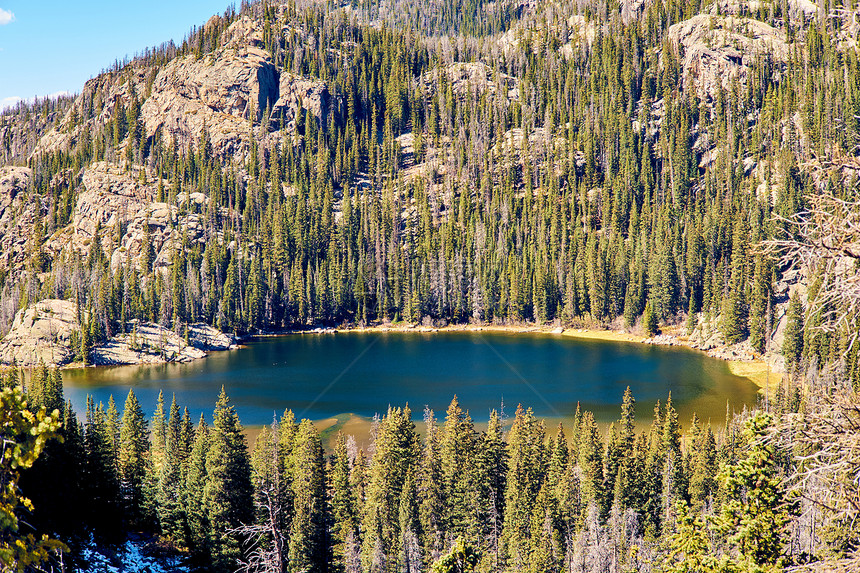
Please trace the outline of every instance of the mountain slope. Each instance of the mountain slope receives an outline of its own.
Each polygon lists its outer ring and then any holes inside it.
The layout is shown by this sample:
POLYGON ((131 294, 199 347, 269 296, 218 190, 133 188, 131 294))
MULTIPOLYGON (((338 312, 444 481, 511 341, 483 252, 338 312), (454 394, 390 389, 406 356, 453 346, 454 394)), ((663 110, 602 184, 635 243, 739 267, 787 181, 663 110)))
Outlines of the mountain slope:
MULTIPOLYGON (((648 301, 666 325, 692 314, 731 343, 748 338, 757 352, 783 327, 788 295, 780 268, 753 246, 788 229, 773 216, 788 218, 805 209, 805 196, 831 189, 854 189, 860 96, 855 13, 846 6, 827 19, 810 3, 719 3, 526 4, 513 7, 478 4, 469 25, 447 22, 443 36, 404 26, 424 4, 342 6, 327 14, 323 6, 259 3, 212 18, 178 47, 168 44, 93 78, 76 98, 25 106, 2 115, 7 167, 2 167, 4 268, 0 326, 10 324, 15 310, 42 298, 74 299, 92 311, 96 339, 122 330, 129 319, 153 320, 172 327, 198 320, 239 332, 313 324, 404 319, 411 321, 551 321, 636 327, 648 301), (26 124, 41 136, 34 142, 20 138, 26 124)), ((810 336, 805 357, 834 358, 840 333, 810 336)))

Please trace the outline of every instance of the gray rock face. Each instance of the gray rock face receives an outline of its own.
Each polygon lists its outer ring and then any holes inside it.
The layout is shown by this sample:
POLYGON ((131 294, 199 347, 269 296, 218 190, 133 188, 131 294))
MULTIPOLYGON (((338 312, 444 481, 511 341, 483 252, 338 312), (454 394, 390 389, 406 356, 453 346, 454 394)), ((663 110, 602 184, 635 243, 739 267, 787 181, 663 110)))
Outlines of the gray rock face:
POLYGON ((146 364, 170 362, 188 362, 207 356, 207 351, 227 350, 236 347, 233 338, 205 324, 193 324, 188 326, 188 340, 185 339, 184 332, 180 335, 171 330, 156 324, 131 321, 127 326, 128 332, 114 337, 109 341, 93 350, 90 357, 92 363, 99 365, 146 364))
POLYGON ((155 69, 142 64, 138 64, 122 72, 105 72, 86 82, 81 93, 55 127, 45 131, 33 149, 30 157, 61 150, 68 151, 78 142, 85 131, 93 133, 107 125, 118 106, 128 106, 135 95, 141 101, 145 96, 147 83, 154 77, 155 69), (98 112, 94 117, 84 118, 84 111, 88 100, 93 101, 98 112))
MULTIPOLYGON (((137 364, 172 362, 187 362, 207 356, 207 352, 235 348, 235 339, 205 324, 193 324, 188 326, 187 343, 184 329, 181 335, 157 324, 130 321, 126 326, 126 333, 115 336, 102 345, 94 348, 89 356, 92 364, 102 365, 137 364)), ((74 333, 80 333, 76 305, 70 301, 47 299, 17 313, 11 329, 0 343, 0 362, 26 367, 34 366, 43 363, 50 366, 61 366, 73 361, 75 350, 70 347, 74 333)))
POLYGON ((669 30, 669 39, 679 50, 684 86, 684 90, 693 90, 703 99, 715 99, 717 90, 721 85, 724 90, 729 89, 733 80, 741 87, 745 86, 752 65, 757 57, 770 57, 776 64, 787 61, 790 48, 784 37, 784 33, 767 24, 754 19, 708 14, 700 14, 671 26, 669 30))
POLYGON ((14 363, 20 366, 33 366, 42 362, 48 365, 60 365, 68 363, 75 355, 69 347, 72 332, 81 332, 77 325, 77 313, 74 303, 61 300, 44 300, 18 312, 10 330, 0 343, 0 362, 8 364, 14 363))
POLYGON ((332 111, 330 94, 326 83, 320 80, 295 75, 284 71, 280 76, 279 85, 279 97, 272 110, 271 125, 272 129, 278 129, 281 123, 291 132, 295 131, 299 115, 306 110, 311 112, 320 123, 323 129, 327 126, 332 111))
POLYGON ((430 71, 421 76, 420 80, 424 85, 425 94, 431 98, 440 88, 440 84, 446 83, 451 85, 453 94, 462 100, 470 94, 480 94, 487 92, 492 95, 510 100, 519 100, 519 80, 512 76, 502 73, 495 74, 491 68, 482 62, 474 62, 472 63, 456 63, 443 68, 430 71))
POLYGON ((178 239, 184 232, 191 242, 204 242, 203 212, 207 209, 209 199, 200 193, 182 194, 174 205, 156 201, 158 182, 145 174, 141 183, 140 168, 127 171, 114 163, 98 162, 88 167, 82 177, 83 190, 78 197, 70 225, 54 234, 45 246, 56 255, 74 250, 83 255, 88 253, 96 229, 100 224, 102 246, 114 270, 128 258, 138 264, 148 225, 156 269, 170 264, 171 239, 178 239), (113 238, 116 223, 121 223, 122 234, 118 243, 113 238))
MULTIPOLYGON (((252 130, 263 147, 282 141, 281 126, 294 133, 299 115, 307 109, 325 127, 338 110, 325 82, 279 71, 264 48, 261 24, 245 17, 234 22, 221 36, 222 48, 199 59, 193 54, 175 58, 162 67, 140 63, 120 72, 106 72, 87 82, 82 93, 54 128, 37 130, 39 143, 19 147, 33 149, 31 156, 61 150, 72 150, 86 131, 94 134, 109 124, 118 106, 129 106, 135 97, 141 102, 140 119, 147 137, 160 136, 167 146, 175 144, 182 150, 197 149, 202 136, 206 132, 214 154, 224 161, 243 160, 249 151, 252 130), (99 114, 84 119, 84 110, 90 108, 87 102, 94 102, 99 114)), ((209 27, 218 19, 210 19, 209 27)), ((0 123, 0 135, 5 127, 0 123)))
POLYGON ((32 173, 30 169, 25 167, 2 167, 0 171, 0 267, 11 269, 21 266, 26 258, 28 238, 35 222, 37 215, 43 214, 44 208, 41 201, 32 197, 25 201, 24 194, 30 184, 32 173))
POLYGON ((152 135, 160 130, 166 143, 171 144, 175 141, 183 148, 195 147, 205 129, 216 154, 223 157, 247 154, 251 121, 258 121, 269 107, 273 107, 278 99, 279 89, 278 73, 267 52, 260 48, 259 33, 250 21, 243 19, 233 23, 225 34, 230 41, 214 53, 199 59, 192 55, 176 58, 157 74, 153 86, 153 95, 142 105, 141 114, 147 134, 152 135))

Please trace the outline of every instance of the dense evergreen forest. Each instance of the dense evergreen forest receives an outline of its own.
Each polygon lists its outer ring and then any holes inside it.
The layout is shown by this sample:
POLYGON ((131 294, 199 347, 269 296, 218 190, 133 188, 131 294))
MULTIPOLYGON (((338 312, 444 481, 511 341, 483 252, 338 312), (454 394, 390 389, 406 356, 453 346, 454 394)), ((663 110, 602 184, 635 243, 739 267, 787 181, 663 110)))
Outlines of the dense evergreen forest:
MULTIPOLYGON (((856 50, 839 41, 842 20, 813 18, 777 1, 750 7, 674 2, 645 3, 635 17, 608 5, 534 8, 517 20, 505 12, 438 8, 439 21, 424 24, 448 35, 424 36, 413 24, 387 25, 380 6, 331 11, 323 4, 263 3, 232 11, 192 33, 180 47, 167 45, 120 64, 89 83, 80 97, 25 105, 3 115, 7 162, 24 162, 33 169, 27 201, 38 206, 25 229, 26 252, 6 264, 2 278, 2 316, 7 328, 15 311, 42 298, 63 298, 80 304, 86 346, 124 329, 133 317, 175 327, 198 320, 239 333, 313 325, 402 320, 412 322, 525 321, 638 326, 647 307, 647 331, 684 318, 716 325, 729 343, 747 339, 761 353, 782 313, 774 313, 774 290, 785 268, 756 248, 761 241, 793 233, 787 220, 806 209, 809 193, 851 193, 856 176, 843 164, 854 156, 860 125, 860 66, 856 50), (160 69, 185 56, 197 61, 219 53, 220 38, 252 16, 267 55, 282 73, 321 80, 327 87, 329 113, 318 116, 302 107, 289 122, 251 104, 237 154, 217 150, 205 124, 197 141, 171 134, 166 125, 150 134, 140 117, 160 69), (670 26, 701 11, 726 22, 768 22, 791 39, 786 52, 745 54, 741 71, 707 84, 682 65, 684 48, 669 37, 670 26), (127 249, 132 218, 98 219, 85 242, 64 245, 64 228, 77 222, 83 174, 99 161, 115 162, 153 193, 149 200, 172 206, 165 238, 157 246, 148 222, 127 249), (498 36, 479 35, 506 28, 516 23, 523 39, 506 50, 498 36), (57 137, 71 135, 66 147, 47 148, 33 139, 54 125, 57 137), (30 139, 18 137, 20 125, 30 125, 30 139), (464 68, 482 81, 459 80, 464 68), (190 220, 203 230, 191 241, 190 220)), ((842 356, 850 333, 814 334, 832 306, 806 317, 802 358, 822 364, 842 356)), ((850 376, 858 378, 856 352, 852 349, 850 376)), ((812 268, 809 285, 823 283, 812 268)))
POLYGON ((669 398, 655 409, 650 427, 637 431, 634 398, 624 394, 619 420, 603 432, 589 412, 575 412, 570 429, 550 429, 521 406, 512 421, 495 414, 481 432, 454 399, 442 422, 426 411, 426 433, 418 435, 410 408, 391 408, 377 421, 366 449, 342 435, 327 453, 314 425, 287 412, 248 447, 241 424, 223 392, 208 423, 163 400, 148 418, 131 391, 123 407, 90 403, 81 420, 64 400, 59 371, 38 367, 27 383, 15 367, 3 372, 0 561, 20 570, 86 570, 95 547, 105 550, 142 535, 176 567, 213 571, 697 571, 858 570, 860 502, 857 492, 860 364, 857 349, 857 189, 860 89, 855 6, 851 3, 790 1, 484 2, 362 0, 344 4, 247 2, 193 30, 180 45, 169 43, 119 63, 89 82, 79 96, 20 105, 0 115, 0 160, 27 181, 4 201, 0 227, 0 327, 8 329, 17 311, 45 298, 75 301, 81 330, 71 343, 85 362, 92 346, 143 319, 176 329, 197 321, 242 334, 341 323, 535 322, 640 329, 650 334, 667 325, 713 325, 727 343, 747 342, 756 352, 782 350, 790 376, 764 409, 731 416, 718 429, 696 420, 679 420, 669 398), (265 98, 261 71, 241 112, 206 115, 201 128, 156 121, 171 110, 164 95, 182 71, 247 57, 256 53, 282 87, 300 81, 312 86, 286 105, 265 98), (101 195, 126 185, 153 208, 139 216, 117 203, 93 217, 97 175, 112 182, 101 195), (803 221, 844 220, 841 234, 823 237, 803 221), (793 257, 817 250, 846 260, 793 257), (769 344, 782 320, 781 349, 769 344))
MULTIPOLYGON (((56 535, 67 544, 64 567, 88 566, 82 550, 94 543, 107 547, 123 543, 129 530, 158 533, 164 553, 192 570, 236 571, 767 571, 856 548, 857 527, 819 516, 791 521, 805 504, 788 493, 788 476, 793 470, 792 450, 766 441, 774 415, 798 411, 801 395, 777 395, 769 413, 745 414, 717 430, 693 417, 684 433, 670 398, 655 407, 650 428, 637 432, 635 401, 629 390, 623 395, 619 419, 602 434, 591 412, 575 411, 571 428, 549 428, 521 405, 511 421, 492 411, 486 431, 478 431, 455 397, 440 423, 430 409, 423 412, 427 431, 419 436, 409 408, 391 408, 374 422, 370 444, 362 450, 351 437, 338 434, 333 452, 326 454, 317 428, 308 420, 296 421, 291 410, 260 433, 249 452, 241 425, 223 389, 211 420, 194 423, 174 399, 168 406, 161 397, 149 422, 131 390, 120 413, 112 398, 107 406, 89 403, 83 423, 63 401, 60 374, 41 367, 28 385, 29 406, 54 408, 62 442, 51 441, 34 466, 22 475, 21 486, 36 508, 28 517, 29 525, 56 535)), ((3 377, 6 388, 20 383, 12 369, 3 377)))

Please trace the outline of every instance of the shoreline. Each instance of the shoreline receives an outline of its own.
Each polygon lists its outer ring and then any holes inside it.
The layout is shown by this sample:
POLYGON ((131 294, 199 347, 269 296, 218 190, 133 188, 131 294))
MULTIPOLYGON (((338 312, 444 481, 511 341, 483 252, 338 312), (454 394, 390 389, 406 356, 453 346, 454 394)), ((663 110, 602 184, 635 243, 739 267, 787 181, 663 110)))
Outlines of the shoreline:
MULTIPOLYGON (((766 357, 744 349, 738 351, 729 346, 719 346, 707 349, 701 348, 683 333, 681 326, 665 326, 662 333, 650 338, 622 329, 583 327, 565 327, 554 325, 540 325, 532 323, 512 324, 493 324, 459 323, 442 326, 428 326, 399 322, 374 324, 362 326, 354 325, 278 330, 238 336, 228 334, 232 341, 229 348, 210 348, 200 352, 205 354, 183 362, 191 362, 207 358, 214 352, 240 349, 246 347, 246 343, 252 340, 299 334, 378 333, 420 333, 425 334, 443 332, 490 332, 510 334, 530 334, 553 335, 586 340, 680 347, 699 352, 726 363, 731 374, 748 379, 758 388, 760 395, 775 390, 782 381, 784 374, 770 367, 766 357)), ((60 370, 112 366, 134 366, 179 363, 175 360, 148 360, 135 362, 121 363, 83 364, 78 361, 59 365, 60 370)))
POLYGON ((240 339, 240 343, 256 338, 264 338, 300 334, 375 333, 395 332, 400 333, 475 332, 493 332, 513 334, 538 334, 555 335, 586 340, 593 340, 607 342, 618 342, 673 347, 682 347, 689 350, 703 353, 709 357, 726 363, 731 374, 750 380, 759 390, 760 394, 775 390, 782 381, 783 374, 772 369, 764 356, 757 356, 750 360, 724 357, 719 351, 728 347, 718 347, 709 352, 694 345, 687 336, 674 332, 672 327, 667 327, 664 332, 652 338, 623 330, 584 328, 567 328, 559 326, 530 324, 516 325, 486 324, 452 324, 436 327, 401 323, 352 326, 332 328, 320 328, 301 330, 288 330, 244 337, 240 339))

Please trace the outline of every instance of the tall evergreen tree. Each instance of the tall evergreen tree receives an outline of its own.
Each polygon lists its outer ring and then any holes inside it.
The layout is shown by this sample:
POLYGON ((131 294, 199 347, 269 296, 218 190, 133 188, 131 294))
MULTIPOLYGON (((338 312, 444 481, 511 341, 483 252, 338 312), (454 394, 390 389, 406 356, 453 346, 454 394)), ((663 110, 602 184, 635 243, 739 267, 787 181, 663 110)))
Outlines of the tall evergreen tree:
POLYGON ((132 388, 125 402, 121 425, 118 450, 119 454, 118 464, 123 502, 127 516, 131 523, 141 525, 144 518, 145 499, 145 482, 149 460, 149 426, 142 409, 132 388))
POLYGON ((206 475, 202 501, 209 527, 208 540, 211 550, 212 568, 216 571, 228 571, 242 554, 243 539, 236 529, 252 522, 253 516, 253 496, 249 458, 242 427, 236 413, 222 387, 213 416, 213 425, 208 437, 208 448, 205 459, 205 469, 206 475))

